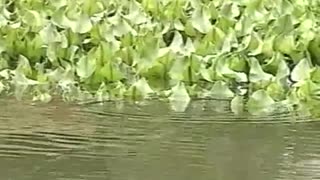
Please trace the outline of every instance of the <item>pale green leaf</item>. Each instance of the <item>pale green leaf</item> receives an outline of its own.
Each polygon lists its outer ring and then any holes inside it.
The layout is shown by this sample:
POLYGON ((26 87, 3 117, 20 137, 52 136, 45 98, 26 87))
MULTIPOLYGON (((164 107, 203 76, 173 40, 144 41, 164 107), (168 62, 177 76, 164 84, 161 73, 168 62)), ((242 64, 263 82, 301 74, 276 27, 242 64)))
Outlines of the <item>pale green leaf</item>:
POLYGON ((111 62, 106 63, 100 70, 99 70, 102 75, 109 81, 115 82, 113 81, 118 81, 124 77, 124 75, 121 71, 119 65, 118 67, 115 63, 111 62))
POLYGON ((251 58, 250 61, 250 68, 249 77, 249 81, 254 83, 262 81, 269 81, 273 79, 273 77, 272 75, 265 72, 263 70, 258 60, 254 58, 251 58))
POLYGON ((45 44, 48 44, 56 42, 60 42, 62 41, 62 37, 61 36, 58 32, 56 28, 56 27, 51 24, 46 25, 42 30, 41 29, 39 33, 41 38, 45 44))
POLYGON ((78 76, 82 78, 87 78, 91 76, 94 72, 96 69, 96 59, 90 59, 86 56, 82 56, 78 62, 77 61, 76 71, 78 76))
POLYGON ((276 37, 274 41, 275 45, 275 49, 281 52, 282 53, 291 55, 295 49, 295 43, 294 36, 292 35, 282 35, 277 37, 276 37))
POLYGON ((26 10, 25 15, 24 13, 23 19, 24 23, 25 23, 31 26, 36 27, 41 27, 44 23, 44 18, 40 16, 42 15, 38 13, 40 12, 39 11, 31 10, 26 10))
POLYGON ((170 45, 170 49, 175 53, 182 52, 184 48, 184 45, 182 36, 177 30, 174 35, 174 37, 170 45))
POLYGON ((311 68, 311 67, 307 59, 304 59, 300 60, 298 64, 294 67, 291 74, 291 78, 293 81, 297 81, 297 82, 305 80, 310 78, 311 68))
MULTIPOLYGON (((248 78, 246 74, 242 72, 236 72, 231 69, 230 70, 229 64, 226 59, 222 59, 217 62, 216 71, 222 75, 226 77, 234 79, 238 82, 248 82, 248 78)), ((234 59, 230 59, 231 61, 234 59)))
POLYGON ((73 32, 75 33, 79 33, 81 34, 86 33, 90 31, 92 27, 93 26, 91 21, 88 15, 84 14, 80 14, 78 18, 79 19, 73 20, 69 20, 69 25, 73 32))
POLYGON ((203 7, 204 8, 197 8, 194 12, 191 19, 192 24, 194 28, 200 32, 205 34, 209 32, 211 28, 211 22, 209 20, 210 16, 208 12, 206 11, 207 9, 203 7))

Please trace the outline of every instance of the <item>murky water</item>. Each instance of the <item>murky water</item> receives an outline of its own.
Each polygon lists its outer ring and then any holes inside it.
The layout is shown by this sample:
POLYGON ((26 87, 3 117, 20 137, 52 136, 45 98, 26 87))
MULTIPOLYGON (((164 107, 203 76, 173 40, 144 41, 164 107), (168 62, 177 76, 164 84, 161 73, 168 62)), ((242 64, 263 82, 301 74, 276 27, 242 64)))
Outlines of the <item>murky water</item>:
POLYGON ((320 122, 303 122, 307 117, 299 117, 293 114, 284 114, 271 117, 254 117, 250 116, 236 117, 228 112, 226 102, 205 102, 194 102, 185 113, 173 113, 166 104, 154 102, 144 105, 138 105, 115 103, 107 103, 102 106, 95 104, 83 106, 77 106, 59 102, 34 105, 30 103, 11 100, 0 100, 0 169, 1 179, 11 180, 49 180, 53 179, 64 180, 97 180, 101 179, 124 180, 225 180, 291 180, 296 179, 303 180, 320 179, 320 122))

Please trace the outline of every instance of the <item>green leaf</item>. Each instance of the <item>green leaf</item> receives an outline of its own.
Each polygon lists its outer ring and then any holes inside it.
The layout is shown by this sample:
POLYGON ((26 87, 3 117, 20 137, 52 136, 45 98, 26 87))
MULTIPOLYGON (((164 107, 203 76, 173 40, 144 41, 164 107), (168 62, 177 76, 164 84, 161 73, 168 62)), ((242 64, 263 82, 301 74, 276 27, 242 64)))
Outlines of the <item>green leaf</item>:
POLYGON ((257 91, 256 91, 250 96, 248 101, 247 104, 248 112, 253 115, 259 115, 271 113, 274 109, 275 101, 269 96, 265 90, 259 90, 257 91))
POLYGON ((247 36, 244 40, 246 50, 248 50, 250 52, 249 55, 256 55, 261 53, 262 51, 262 41, 261 39, 257 33, 253 31, 250 35, 251 36, 247 36))
MULTIPOLYGON (((228 64, 227 59, 222 59, 217 62, 216 71, 222 75, 228 78, 235 79, 235 81, 240 82, 248 82, 248 78, 246 74, 242 72, 236 72, 232 70, 231 69, 229 66, 229 62, 228 64)), ((233 59, 228 59, 231 60, 233 59)))
POLYGON ((262 81, 271 81, 273 78, 274 77, 270 74, 264 72, 258 60, 254 58, 251 58, 250 61, 250 68, 249 77, 249 81, 255 83, 262 81))
POLYGON ((320 83, 320 67, 319 66, 315 67, 312 71, 310 77, 311 75, 311 80, 316 83, 320 83))
POLYGON ((171 94, 168 99, 169 99, 171 106, 174 111, 180 112, 184 112, 188 106, 189 103, 191 99, 189 95, 183 82, 181 82, 171 88, 171 94))
POLYGON ((295 48, 295 44, 294 37, 293 35, 281 35, 277 37, 276 37, 274 41, 275 45, 275 49, 284 54, 286 54, 290 55, 294 52, 295 48))
POLYGON ((277 19, 277 25, 274 30, 276 33, 277 34, 286 34, 292 31, 294 28, 293 24, 292 19, 293 16, 289 14, 286 14, 277 19))
POLYGON ((265 38, 262 43, 261 52, 268 57, 272 57, 272 56, 274 53, 274 42, 275 36, 270 36, 272 37, 265 38))
POLYGON ((97 64, 96 63, 96 59, 90 59, 86 56, 85 55, 80 58, 81 59, 77 62, 76 69, 77 75, 83 79, 85 79, 89 77, 93 74, 96 69, 97 64))
POLYGON ((276 82, 272 82, 274 83, 269 84, 266 90, 266 91, 270 96, 271 97, 275 100, 279 101, 283 99, 284 97, 285 99, 285 91, 282 85, 282 84, 276 82))
POLYGON ((124 75, 121 71, 120 68, 116 64, 112 62, 109 62, 105 64, 100 70, 100 74, 104 75, 102 76, 104 77, 109 81, 113 82, 121 80, 123 77, 124 79, 124 75))
POLYGON ((301 59, 297 65, 296 64, 292 71, 291 75, 291 79, 294 81, 295 81, 299 82, 310 78, 311 68, 307 59, 302 59, 302 61, 301 59))

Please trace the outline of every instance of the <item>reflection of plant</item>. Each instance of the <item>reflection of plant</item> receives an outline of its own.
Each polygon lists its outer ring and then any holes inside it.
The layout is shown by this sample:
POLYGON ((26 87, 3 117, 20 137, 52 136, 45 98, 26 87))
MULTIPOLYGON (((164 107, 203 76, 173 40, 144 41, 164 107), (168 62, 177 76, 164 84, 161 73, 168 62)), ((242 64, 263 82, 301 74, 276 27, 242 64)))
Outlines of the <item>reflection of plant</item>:
POLYGON ((140 99, 151 97, 167 97, 175 105, 175 109, 184 109, 192 96, 199 97, 232 98, 232 107, 242 107, 245 101, 242 97, 248 98, 247 105, 250 112, 268 112, 269 107, 276 103, 285 104, 298 104, 303 101, 314 104, 318 101, 320 53, 319 20, 320 15, 316 7, 320 7, 317 1, 261 0, 248 1, 222 0, 215 1, 175 0, 93 0, 47 0, 43 1, 1 0, 0 12, 0 92, 10 92, 10 88, 15 88, 15 95, 19 98, 26 92, 31 92, 35 98, 46 101, 50 99, 52 94, 58 92, 66 99, 75 100, 94 99, 101 100, 131 98, 140 99), (289 83, 288 75, 293 82, 289 83))

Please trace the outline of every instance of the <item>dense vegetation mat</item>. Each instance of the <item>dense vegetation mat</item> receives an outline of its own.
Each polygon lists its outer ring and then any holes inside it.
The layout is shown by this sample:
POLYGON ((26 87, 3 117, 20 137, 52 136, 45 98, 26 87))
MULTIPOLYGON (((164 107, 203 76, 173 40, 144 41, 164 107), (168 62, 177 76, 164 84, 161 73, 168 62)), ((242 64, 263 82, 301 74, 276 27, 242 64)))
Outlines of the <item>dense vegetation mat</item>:
POLYGON ((90 100, 144 99, 154 97, 168 98, 176 109, 183 110, 192 98, 217 98, 230 99, 233 112, 239 112, 245 106, 251 113, 270 112, 270 107, 298 105, 310 108, 315 107, 318 103, 320 84, 320 63, 319 12, 320 5, 319 1, 301 0, 170 0, 9 0, 0 0, 0 78, 0 90, 3 94, 12 93, 19 98, 28 93, 36 100, 49 101, 54 94, 58 94, 67 100, 90 100))

